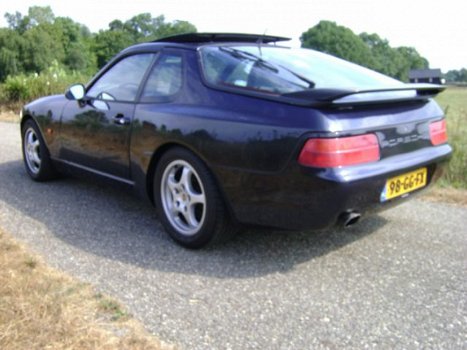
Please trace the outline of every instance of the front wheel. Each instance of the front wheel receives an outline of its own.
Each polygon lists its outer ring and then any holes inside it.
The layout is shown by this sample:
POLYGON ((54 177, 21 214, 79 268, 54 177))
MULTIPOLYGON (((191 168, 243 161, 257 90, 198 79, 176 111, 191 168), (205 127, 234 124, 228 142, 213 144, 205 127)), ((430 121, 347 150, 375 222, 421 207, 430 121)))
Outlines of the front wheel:
POLYGON ((22 127, 22 147, 24 163, 28 174, 34 181, 45 181, 56 177, 57 175, 50 158, 48 150, 37 125, 33 120, 27 120, 22 127))
POLYGON ((181 148, 174 148, 165 153, 158 163, 154 180, 154 195, 157 211, 160 219, 166 230, 175 241, 188 248, 200 248, 208 244, 224 241, 232 235, 233 229, 226 211, 225 206, 212 176, 205 164, 198 158, 190 152, 181 148))

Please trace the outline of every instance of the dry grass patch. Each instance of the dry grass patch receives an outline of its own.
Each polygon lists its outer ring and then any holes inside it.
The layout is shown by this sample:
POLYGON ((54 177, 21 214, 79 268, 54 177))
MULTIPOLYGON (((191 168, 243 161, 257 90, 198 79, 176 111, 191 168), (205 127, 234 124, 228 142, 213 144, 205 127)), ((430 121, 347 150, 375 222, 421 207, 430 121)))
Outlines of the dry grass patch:
POLYGON ((0 230, 0 350, 35 349, 174 349, 174 347, 163 343, 145 331, 142 325, 130 317, 120 304, 114 300, 94 291, 91 286, 79 282, 59 272, 48 267, 37 257, 29 253, 5 233, 0 230))
POLYGON ((17 103, 0 104, 0 121, 5 122, 10 122, 19 123, 20 119, 19 114, 23 104, 19 102, 15 102, 17 103))
POLYGON ((455 204, 467 207, 467 190, 463 189, 458 189, 435 186, 428 191, 420 197, 423 200, 446 203, 455 204))
POLYGON ((0 121, 5 122, 19 123, 20 120, 19 115, 19 111, 15 111, 7 109, 0 108, 0 121))

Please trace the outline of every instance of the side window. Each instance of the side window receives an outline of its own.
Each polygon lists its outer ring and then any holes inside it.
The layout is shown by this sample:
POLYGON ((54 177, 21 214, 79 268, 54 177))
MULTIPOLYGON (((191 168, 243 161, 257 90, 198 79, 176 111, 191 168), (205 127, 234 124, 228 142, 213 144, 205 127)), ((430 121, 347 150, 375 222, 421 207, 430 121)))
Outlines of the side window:
POLYGON ((182 77, 182 70, 183 64, 182 55, 175 53, 163 53, 154 67, 149 76, 141 98, 141 102, 163 102, 167 101, 168 97, 175 95, 181 89, 183 80, 182 77))
POLYGON ((98 99, 124 101, 134 101, 136 97, 139 87, 145 73, 155 56, 155 54, 151 54, 139 54, 127 57, 117 63, 99 78, 97 82, 91 87, 87 93, 87 95, 98 99))

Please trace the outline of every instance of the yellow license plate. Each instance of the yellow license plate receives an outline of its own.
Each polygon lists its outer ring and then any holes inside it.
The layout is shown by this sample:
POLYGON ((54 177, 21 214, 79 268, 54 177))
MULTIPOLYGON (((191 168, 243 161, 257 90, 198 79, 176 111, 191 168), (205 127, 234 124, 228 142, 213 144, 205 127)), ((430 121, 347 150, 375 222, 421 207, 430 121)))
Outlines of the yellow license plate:
POLYGON ((381 201, 389 200, 390 199, 401 196, 409 192, 413 191, 422 187, 426 186, 427 182, 427 168, 422 168, 417 170, 394 177, 387 180, 385 186, 381 195, 381 201))

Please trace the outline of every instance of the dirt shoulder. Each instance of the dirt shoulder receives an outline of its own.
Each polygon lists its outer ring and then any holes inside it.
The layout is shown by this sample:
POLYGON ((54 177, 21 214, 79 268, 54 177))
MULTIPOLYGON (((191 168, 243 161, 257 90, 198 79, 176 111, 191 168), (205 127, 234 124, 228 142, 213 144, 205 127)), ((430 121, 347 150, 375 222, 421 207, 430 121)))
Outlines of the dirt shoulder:
POLYGON ((434 187, 426 193, 419 197, 421 199, 426 201, 439 202, 454 204, 462 206, 467 207, 467 190, 463 189, 447 188, 434 187))
POLYGON ((10 109, 5 109, 4 107, 0 107, 0 121, 5 122, 14 122, 18 123, 20 119, 19 116, 19 111, 15 111, 10 109))

